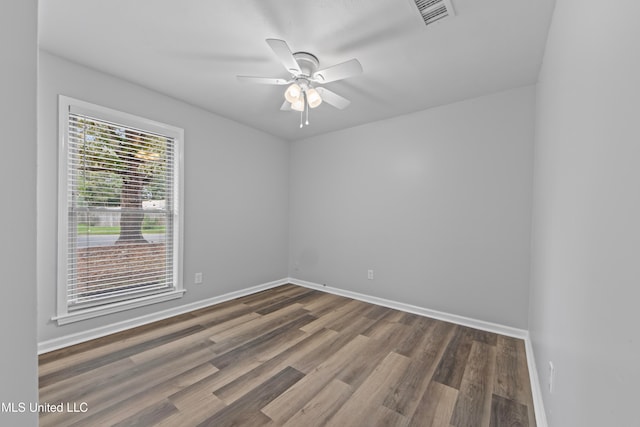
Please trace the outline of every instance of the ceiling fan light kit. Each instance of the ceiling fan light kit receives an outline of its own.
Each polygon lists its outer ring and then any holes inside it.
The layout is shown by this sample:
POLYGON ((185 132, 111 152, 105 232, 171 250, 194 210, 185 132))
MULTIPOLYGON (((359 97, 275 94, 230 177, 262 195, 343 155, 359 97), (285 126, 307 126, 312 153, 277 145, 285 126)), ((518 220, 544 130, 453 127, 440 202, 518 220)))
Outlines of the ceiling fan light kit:
POLYGON ((314 108, 318 107, 322 102, 322 99, 316 89, 312 88, 311 88, 306 91, 306 96, 309 106, 309 107, 314 108))
POLYGON ((288 110, 299 111, 301 115, 300 127, 303 127, 302 120, 302 114, 306 111, 307 118, 305 124, 309 124, 308 120, 309 108, 316 108, 324 102, 338 109, 344 109, 350 104, 349 100, 323 87, 318 86, 331 82, 344 79, 362 73, 362 67, 357 58, 319 70, 319 62, 316 56, 307 52, 298 52, 292 53, 286 41, 277 39, 267 39, 266 41, 290 75, 290 79, 244 76, 237 76, 238 80, 242 82, 276 85, 289 85, 283 94, 286 100, 280 110, 288 110))
POLYGON ((293 102, 291 104, 291 108, 292 110, 301 112, 304 111, 305 107, 304 98, 304 94, 297 99, 293 102))
POLYGON ((289 102, 293 104, 294 102, 298 101, 302 93, 302 89, 301 88, 297 83, 294 83, 289 86, 285 92, 285 99, 289 102))

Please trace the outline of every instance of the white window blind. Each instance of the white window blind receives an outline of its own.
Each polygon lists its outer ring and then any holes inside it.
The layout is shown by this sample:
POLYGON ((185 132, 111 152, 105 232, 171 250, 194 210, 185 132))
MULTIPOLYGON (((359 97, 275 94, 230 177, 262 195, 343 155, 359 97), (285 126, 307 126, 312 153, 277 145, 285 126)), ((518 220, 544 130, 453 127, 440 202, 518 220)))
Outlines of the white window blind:
POLYGON ((63 227, 65 243, 62 247, 61 266, 64 270, 64 283, 59 285, 59 301, 64 300, 58 316, 93 307, 104 306, 181 290, 179 251, 179 210, 177 162, 179 142, 174 136, 119 122, 103 118, 113 114, 95 114, 90 110, 70 107, 66 113, 64 166, 65 174, 62 178, 65 205, 63 227))

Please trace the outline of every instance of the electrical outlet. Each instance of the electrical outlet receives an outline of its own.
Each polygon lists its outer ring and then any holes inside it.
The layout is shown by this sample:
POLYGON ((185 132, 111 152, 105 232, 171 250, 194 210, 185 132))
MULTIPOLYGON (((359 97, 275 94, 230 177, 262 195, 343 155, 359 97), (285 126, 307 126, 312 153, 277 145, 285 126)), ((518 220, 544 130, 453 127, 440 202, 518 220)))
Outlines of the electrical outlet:
POLYGON ((194 282, 195 284, 199 284, 203 283, 203 273, 201 272, 197 272, 199 273, 195 273, 194 282))
POLYGON ((553 362, 549 360, 549 375, 548 382, 549 392, 553 394, 554 388, 555 372, 555 368, 553 362))
POLYGON ((374 271, 375 270, 369 269, 367 273, 368 280, 374 280, 374 271))

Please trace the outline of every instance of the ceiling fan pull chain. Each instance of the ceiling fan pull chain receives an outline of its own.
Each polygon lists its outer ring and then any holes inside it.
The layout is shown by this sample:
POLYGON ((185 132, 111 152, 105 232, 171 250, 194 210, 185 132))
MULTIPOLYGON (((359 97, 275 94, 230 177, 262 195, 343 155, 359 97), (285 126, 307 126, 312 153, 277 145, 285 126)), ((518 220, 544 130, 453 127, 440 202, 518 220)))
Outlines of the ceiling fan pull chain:
POLYGON ((300 111, 300 128, 304 127, 303 126, 303 111, 300 111))
MULTIPOLYGON (((309 102, 305 102, 306 106, 306 123, 305 123, 308 127, 309 123, 309 110, 310 108, 308 103, 309 102)), ((305 101, 306 101, 306 97, 305 96, 305 101)))

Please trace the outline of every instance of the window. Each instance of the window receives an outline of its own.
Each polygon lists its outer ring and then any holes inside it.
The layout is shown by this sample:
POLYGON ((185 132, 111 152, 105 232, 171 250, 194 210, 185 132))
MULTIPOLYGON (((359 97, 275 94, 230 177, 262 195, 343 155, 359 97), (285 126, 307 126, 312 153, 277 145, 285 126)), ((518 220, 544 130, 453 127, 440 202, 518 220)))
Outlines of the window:
POLYGON ((181 238, 182 232, 182 159, 183 130, 167 125, 66 97, 59 96, 60 132, 59 168, 58 293, 57 315, 53 318, 63 324, 144 305, 181 297, 183 293, 181 268, 182 264, 181 238))

